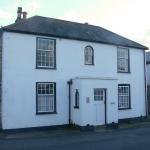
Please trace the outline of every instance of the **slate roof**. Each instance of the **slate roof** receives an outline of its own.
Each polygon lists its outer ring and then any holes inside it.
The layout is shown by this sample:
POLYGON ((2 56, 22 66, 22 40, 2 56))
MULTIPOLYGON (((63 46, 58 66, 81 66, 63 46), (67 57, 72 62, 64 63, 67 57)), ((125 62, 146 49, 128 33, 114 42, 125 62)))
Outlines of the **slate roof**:
POLYGON ((2 28, 0 28, 0 38, 2 35, 2 28))
POLYGON ((148 49, 148 48, 140 44, 121 36, 105 29, 101 27, 92 25, 78 23, 67 21, 56 19, 38 16, 34 16, 32 17, 21 21, 17 23, 12 24, 4 27, 3 28, 4 31, 14 32, 25 33, 29 34, 42 35, 56 37, 64 38, 68 39, 72 39, 76 40, 93 42, 100 43, 109 44, 113 45, 129 47, 141 49, 148 49))

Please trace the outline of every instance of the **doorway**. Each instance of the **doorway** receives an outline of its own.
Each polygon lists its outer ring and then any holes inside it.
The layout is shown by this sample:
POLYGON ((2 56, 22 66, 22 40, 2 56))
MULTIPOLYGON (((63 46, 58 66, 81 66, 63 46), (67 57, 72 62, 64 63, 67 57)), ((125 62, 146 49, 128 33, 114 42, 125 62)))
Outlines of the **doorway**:
POLYGON ((95 125, 102 125, 106 124, 106 89, 104 88, 94 88, 94 112, 95 120, 94 118, 95 125))

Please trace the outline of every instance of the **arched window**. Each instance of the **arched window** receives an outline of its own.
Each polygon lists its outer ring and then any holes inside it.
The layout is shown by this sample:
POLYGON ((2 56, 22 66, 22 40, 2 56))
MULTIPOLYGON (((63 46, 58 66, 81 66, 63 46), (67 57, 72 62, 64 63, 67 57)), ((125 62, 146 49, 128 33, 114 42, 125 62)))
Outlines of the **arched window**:
POLYGON ((78 89, 76 89, 75 94, 75 104, 74 108, 79 108, 79 93, 78 89))
POLYGON ((94 65, 94 51, 92 47, 90 46, 86 46, 85 49, 85 64, 88 65, 94 65))

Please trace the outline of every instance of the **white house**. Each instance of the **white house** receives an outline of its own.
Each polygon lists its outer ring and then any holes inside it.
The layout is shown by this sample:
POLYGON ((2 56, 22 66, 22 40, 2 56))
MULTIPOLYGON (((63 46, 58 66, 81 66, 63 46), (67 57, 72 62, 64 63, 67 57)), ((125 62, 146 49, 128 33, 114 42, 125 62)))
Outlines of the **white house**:
POLYGON ((94 125, 102 125, 114 123, 118 123, 121 119, 135 118, 147 115, 147 111, 145 69, 145 50, 148 48, 114 33, 97 26, 66 21, 38 16, 36 16, 26 19, 26 12, 21 18, 21 8, 19 8, 18 17, 15 23, 1 28, 0 36, 1 66, 1 122, 2 129, 12 129, 36 127, 40 127, 60 125, 75 124, 79 126, 94 125))

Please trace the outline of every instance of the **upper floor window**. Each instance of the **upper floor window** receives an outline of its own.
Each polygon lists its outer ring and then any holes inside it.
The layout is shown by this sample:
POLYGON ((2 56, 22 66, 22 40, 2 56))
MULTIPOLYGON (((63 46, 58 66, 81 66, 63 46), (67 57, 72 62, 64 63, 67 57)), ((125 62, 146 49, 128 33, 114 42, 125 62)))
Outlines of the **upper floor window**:
POLYGON ((87 46, 86 48, 85 46, 85 64, 88 65, 94 65, 94 51, 92 47, 91 46, 87 46))
POLYGON ((129 68, 129 49, 125 48, 118 48, 117 55, 117 57, 118 61, 117 59, 118 65, 118 72, 129 72, 130 71, 129 68))
POLYGON ((56 63, 55 45, 55 40, 46 38, 37 38, 37 45, 36 62, 37 68, 44 68, 53 69, 57 66, 55 65, 56 63))

